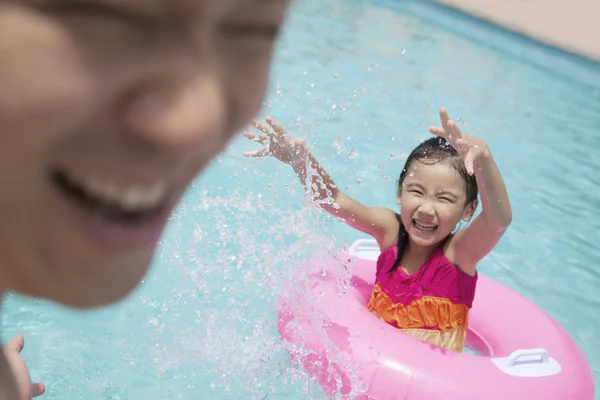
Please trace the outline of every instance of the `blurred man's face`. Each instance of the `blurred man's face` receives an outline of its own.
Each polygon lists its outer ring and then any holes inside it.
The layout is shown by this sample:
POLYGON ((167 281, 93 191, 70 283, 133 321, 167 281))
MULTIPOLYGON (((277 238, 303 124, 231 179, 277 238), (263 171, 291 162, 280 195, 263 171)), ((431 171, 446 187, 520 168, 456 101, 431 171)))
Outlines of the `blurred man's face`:
POLYGON ((0 1, 0 284, 0 288, 80 307, 91 307, 115 301, 130 293, 148 269, 158 239, 173 208, 191 181, 225 146, 230 138, 258 112, 264 95, 274 43, 288 4, 288 0, 22 0, 18 2, 0 1))

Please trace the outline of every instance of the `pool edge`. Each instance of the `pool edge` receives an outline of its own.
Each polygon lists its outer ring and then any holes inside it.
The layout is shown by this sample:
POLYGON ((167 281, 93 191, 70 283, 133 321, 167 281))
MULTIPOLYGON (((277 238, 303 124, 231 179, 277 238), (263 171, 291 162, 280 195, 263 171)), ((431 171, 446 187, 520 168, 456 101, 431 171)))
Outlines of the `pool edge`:
POLYGON ((505 21, 500 18, 496 18, 491 15, 481 11, 480 9, 463 4, 460 0, 419 0, 421 1, 434 4, 439 7, 444 8, 450 11, 462 14, 468 17, 488 24, 505 31, 522 39, 530 41, 568 56, 578 58, 594 65, 600 66, 600 49, 596 50, 588 50, 583 46, 565 44, 560 41, 555 40, 533 30, 530 30, 517 24, 511 24, 505 21))

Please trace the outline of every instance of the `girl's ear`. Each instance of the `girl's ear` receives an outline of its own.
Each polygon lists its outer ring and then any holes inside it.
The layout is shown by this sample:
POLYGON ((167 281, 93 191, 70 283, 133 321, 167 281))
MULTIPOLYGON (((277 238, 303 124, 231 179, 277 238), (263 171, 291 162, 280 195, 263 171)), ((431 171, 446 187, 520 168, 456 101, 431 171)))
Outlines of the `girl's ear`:
POLYGON ((476 210, 479 203, 479 199, 474 200, 468 204, 466 206, 461 217, 462 221, 469 222, 472 218, 476 210))

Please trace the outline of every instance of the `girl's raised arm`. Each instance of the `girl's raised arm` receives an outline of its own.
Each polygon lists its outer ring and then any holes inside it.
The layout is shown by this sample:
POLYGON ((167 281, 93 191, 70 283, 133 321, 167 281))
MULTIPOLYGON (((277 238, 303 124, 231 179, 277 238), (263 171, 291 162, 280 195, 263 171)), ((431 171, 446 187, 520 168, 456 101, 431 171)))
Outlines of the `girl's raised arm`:
POLYGON ((250 157, 259 157, 272 156, 285 163, 291 165, 307 191, 318 205, 331 214, 342 219, 350 226, 374 237, 382 247, 386 235, 397 234, 399 223, 394 212, 390 209, 378 207, 368 207, 348 196, 339 189, 330 176, 307 149, 303 140, 291 137, 285 132, 284 128, 270 117, 266 117, 268 125, 255 121, 252 125, 263 133, 261 134, 245 132, 244 136, 263 145, 262 149, 244 152, 244 155, 250 157))
POLYGON ((458 231, 449 243, 446 254, 450 261, 457 265, 467 274, 474 275, 477 263, 493 249, 511 223, 512 217, 511 206, 505 185, 497 166, 487 145, 483 140, 469 134, 463 134, 453 121, 449 120, 446 110, 442 108, 440 112, 442 127, 431 127, 430 132, 436 135, 443 136, 459 153, 463 158, 467 172, 471 175, 475 174, 482 204, 482 212, 474 221, 465 228, 458 231))

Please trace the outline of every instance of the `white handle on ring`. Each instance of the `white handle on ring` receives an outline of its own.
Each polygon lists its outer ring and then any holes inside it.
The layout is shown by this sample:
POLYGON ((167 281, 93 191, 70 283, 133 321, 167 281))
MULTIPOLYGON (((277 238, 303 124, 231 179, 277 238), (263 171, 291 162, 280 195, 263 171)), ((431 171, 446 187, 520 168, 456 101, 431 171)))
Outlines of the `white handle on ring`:
POLYGON ((358 239, 350 246, 349 251, 349 255, 356 257, 376 261, 380 253, 379 247, 377 243, 374 239, 358 239))
POLYGON ((517 350, 511 353, 508 358, 508 366, 511 367, 518 365, 527 364, 540 364, 549 362, 549 354, 545 349, 541 348, 534 348, 536 349, 517 350))

